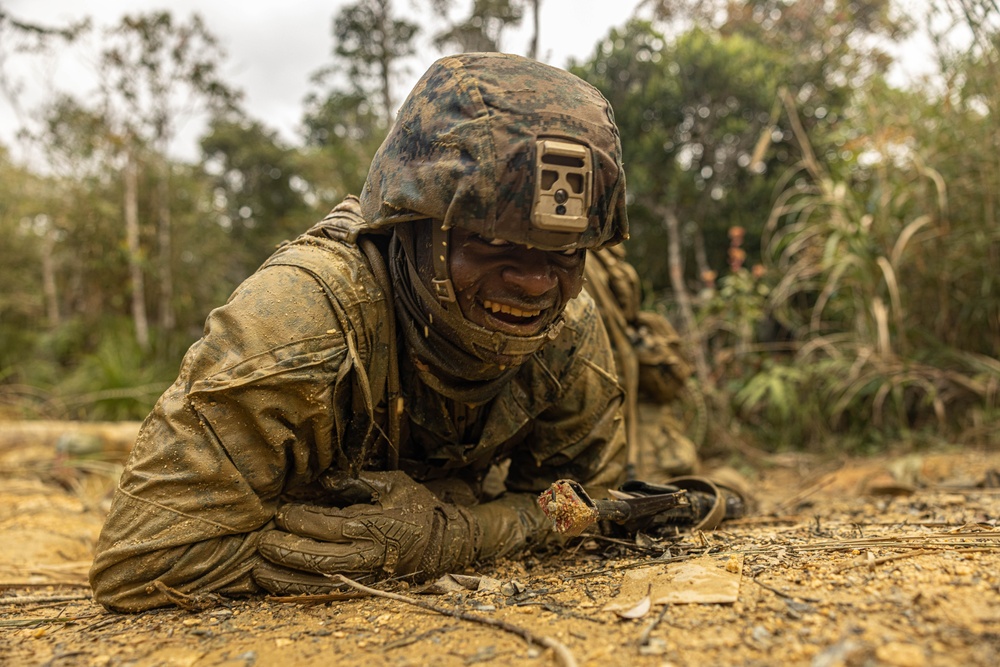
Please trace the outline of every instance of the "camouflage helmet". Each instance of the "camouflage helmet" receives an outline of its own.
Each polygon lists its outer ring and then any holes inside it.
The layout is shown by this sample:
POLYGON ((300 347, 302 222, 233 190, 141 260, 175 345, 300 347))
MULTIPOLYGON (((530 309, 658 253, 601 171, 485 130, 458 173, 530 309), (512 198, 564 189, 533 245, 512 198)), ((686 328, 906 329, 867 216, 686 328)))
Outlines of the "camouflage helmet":
POLYGON ((440 219, 442 230, 458 226, 488 238, 497 238, 543 249, 596 248, 621 242, 628 234, 620 140, 610 104, 594 87, 566 71, 519 56, 495 53, 468 53, 439 59, 418 82, 399 111, 395 124, 375 155, 361 197, 362 212, 368 226, 377 229, 416 219, 440 219))

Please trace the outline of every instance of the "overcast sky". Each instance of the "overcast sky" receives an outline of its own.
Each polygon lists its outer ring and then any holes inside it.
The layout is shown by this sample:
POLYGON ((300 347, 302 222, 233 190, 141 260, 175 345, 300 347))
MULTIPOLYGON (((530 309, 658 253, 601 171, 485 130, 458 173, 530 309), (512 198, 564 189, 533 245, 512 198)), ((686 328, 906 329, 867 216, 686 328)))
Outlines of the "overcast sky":
MULTIPOLYGON (((297 142, 303 100, 310 88, 309 77, 331 61, 333 15, 352 0, 244 0, 240 2, 215 0, 0 0, 4 8, 17 18, 57 27, 90 16, 97 28, 114 26, 126 12, 133 14, 169 9, 178 20, 186 21, 194 11, 201 14, 209 30, 218 38, 229 55, 221 68, 227 81, 245 92, 245 106, 252 117, 277 130, 287 142, 297 142)), ((587 59, 598 41, 613 27, 623 26, 641 0, 542 0, 540 59, 554 65, 564 67, 570 58, 587 59)), ((96 44, 48 58, 9 56, 4 70, 17 76, 23 85, 22 116, 18 117, 5 98, 0 94, 0 141, 19 153, 13 137, 42 101, 50 99, 54 91, 69 91, 81 96, 95 87, 94 64, 83 62, 84 54, 96 54, 96 44)), ((898 57, 893 81, 899 85, 930 69, 926 41, 912 40, 910 44, 892 49, 898 57)), ((203 128, 203 121, 191 120, 181 129, 171 153, 189 160, 197 159, 197 138, 203 128)), ((420 61, 395 93, 399 101, 429 64, 440 55, 432 47, 424 47, 420 61)), ((505 35, 504 49, 526 54, 530 35, 530 20, 522 27, 505 35)), ((398 10, 412 12, 413 0, 395 0, 398 10)), ((922 7, 926 0, 907 0, 922 7)))
MULTIPOLYGON (((177 19, 185 20, 195 11, 201 14, 209 30, 218 37, 229 55, 222 69, 228 81, 245 92, 245 105, 251 116, 278 130, 285 139, 295 142, 304 98, 309 89, 309 76, 331 61, 333 15, 350 0, 245 0, 234 2, 199 0, 99 0, 91 3, 78 0, 2 0, 4 6, 13 17, 55 27, 90 16, 98 27, 115 25, 122 15, 169 9, 177 19)), ((565 66, 570 57, 586 58, 611 27, 623 25, 640 0, 543 0, 540 39, 540 58, 553 65, 565 66)), ((64 56, 58 58, 33 60, 29 67, 23 57, 7 64, 7 70, 19 73, 25 85, 23 99, 27 113, 53 90, 71 90, 79 94, 93 87, 92 67, 80 61, 81 55, 64 56)), ((0 141, 9 145, 20 122, 5 100, 0 99, 0 141)), ((172 152, 191 160, 197 156, 195 140, 201 126, 189 123, 172 152)), ((525 54, 531 31, 527 20, 523 28, 506 36, 504 49, 525 54)), ((439 54, 432 49, 426 49, 427 54, 414 68, 410 80, 402 84, 396 94, 400 101, 419 75, 439 54)), ((409 12, 411 0, 397 0, 395 7, 409 12)))

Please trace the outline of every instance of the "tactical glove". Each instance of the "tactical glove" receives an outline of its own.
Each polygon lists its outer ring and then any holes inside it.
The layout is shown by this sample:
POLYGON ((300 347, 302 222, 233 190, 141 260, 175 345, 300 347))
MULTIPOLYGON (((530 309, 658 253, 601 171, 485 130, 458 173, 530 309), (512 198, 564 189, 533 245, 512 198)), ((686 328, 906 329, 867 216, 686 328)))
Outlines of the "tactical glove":
POLYGON ((363 472, 359 479, 340 479, 327 486, 336 498, 352 503, 342 508, 293 503, 280 507, 274 519, 279 529, 265 531, 258 541, 258 551, 264 559, 254 567, 254 580, 265 589, 278 594, 311 594, 329 592, 336 584, 324 575, 341 574, 366 583, 395 575, 420 580, 464 569, 477 559, 508 553, 529 541, 545 525, 531 498, 515 495, 483 505, 467 507, 442 502, 436 495, 401 472, 363 472))

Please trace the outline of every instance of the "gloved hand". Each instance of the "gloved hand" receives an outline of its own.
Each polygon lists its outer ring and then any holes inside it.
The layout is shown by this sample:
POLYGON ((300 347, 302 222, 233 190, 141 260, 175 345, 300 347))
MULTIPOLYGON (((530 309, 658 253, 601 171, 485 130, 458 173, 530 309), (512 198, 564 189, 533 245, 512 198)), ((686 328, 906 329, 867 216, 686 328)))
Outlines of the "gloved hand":
POLYGON ((258 585, 276 594, 316 594, 330 591, 337 585, 324 574, 341 574, 366 583, 392 576, 407 576, 420 580, 463 569, 478 559, 504 554, 524 545, 547 525, 531 498, 515 494, 490 503, 469 507, 444 503, 427 488, 401 472, 363 472, 358 480, 339 476, 325 482, 334 499, 353 504, 340 508, 293 503, 280 507, 274 519, 278 529, 262 532, 257 545, 263 560, 254 567, 253 576, 258 585))

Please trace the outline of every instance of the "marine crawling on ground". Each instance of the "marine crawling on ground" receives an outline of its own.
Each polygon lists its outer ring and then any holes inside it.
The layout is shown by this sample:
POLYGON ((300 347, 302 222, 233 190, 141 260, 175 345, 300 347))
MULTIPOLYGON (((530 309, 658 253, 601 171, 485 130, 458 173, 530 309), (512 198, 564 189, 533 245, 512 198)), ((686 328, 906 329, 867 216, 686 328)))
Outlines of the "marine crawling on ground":
POLYGON ((628 234, 620 140, 611 107, 596 89, 568 72, 520 57, 501 54, 466 54, 437 60, 417 83, 373 161, 360 197, 346 197, 326 218, 276 252, 207 318, 203 337, 188 350, 176 379, 144 423, 125 469, 96 549, 90 580, 97 600, 111 610, 134 612, 210 595, 329 593, 336 573, 367 583, 388 577, 426 579, 522 549, 551 535, 552 526, 535 502, 539 493, 557 479, 572 479, 597 495, 617 486, 627 474, 622 392, 602 318, 583 288, 586 254, 625 240, 628 234))

